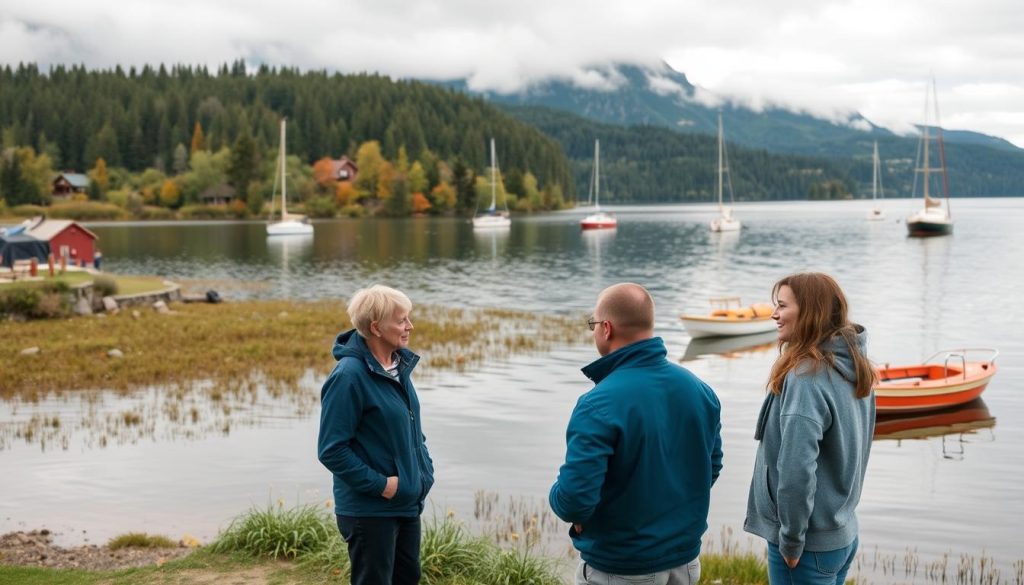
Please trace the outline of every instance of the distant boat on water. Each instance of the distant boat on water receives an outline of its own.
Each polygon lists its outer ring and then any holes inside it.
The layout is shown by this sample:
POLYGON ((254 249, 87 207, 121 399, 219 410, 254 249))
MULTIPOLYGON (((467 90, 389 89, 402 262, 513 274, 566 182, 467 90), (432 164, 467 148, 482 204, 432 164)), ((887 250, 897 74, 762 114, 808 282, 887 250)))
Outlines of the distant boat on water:
POLYGON ((725 148, 723 125, 721 111, 718 115, 718 169, 717 194, 720 216, 710 222, 710 228, 712 232, 740 231, 741 222, 732 216, 732 209, 724 205, 723 198, 723 176, 728 173, 728 186, 731 202, 733 198, 733 193, 731 179, 731 173, 729 169, 727 155, 725 148))
POLYGON ((472 220, 474 229, 509 229, 511 225, 511 221, 506 202, 504 211, 498 211, 497 206, 496 194, 498 170, 494 139, 491 137, 490 144, 491 174, 491 189, 492 199, 488 208, 482 213, 476 215, 472 220))
POLYGON ((884 219, 885 215, 879 204, 879 197, 884 197, 880 168, 880 162, 877 141, 874 141, 873 162, 872 197, 873 203, 873 207, 869 210, 867 218, 872 221, 876 221, 884 219))
POLYGON ((599 140, 595 140, 594 163, 591 185, 594 201, 594 213, 587 216, 580 221, 581 228, 585 230, 592 229, 613 229, 617 227, 617 218, 612 214, 601 210, 599 201, 600 193, 600 151, 599 140))
POLYGON ((296 214, 288 214, 286 204, 287 195, 286 162, 286 120, 282 119, 280 125, 279 165, 277 175, 280 179, 281 193, 281 221, 273 221, 274 199, 272 194, 271 209, 271 220, 266 227, 268 236, 305 235, 313 235, 313 227, 305 216, 296 214))
POLYGON ((917 160, 920 164, 915 169, 914 191, 913 196, 917 196, 918 176, 921 180, 924 208, 910 215, 906 221, 909 237, 925 237, 950 235, 954 227, 949 206, 949 189, 941 127, 938 112, 937 95, 934 78, 926 89, 925 118, 921 130, 921 138, 917 160), (943 194, 945 198, 945 208, 940 200, 930 197, 930 180, 932 172, 941 175, 943 194), (934 140, 938 148, 939 167, 930 167, 930 144, 934 140), (934 111, 935 129, 935 136, 931 138, 929 122, 934 111))

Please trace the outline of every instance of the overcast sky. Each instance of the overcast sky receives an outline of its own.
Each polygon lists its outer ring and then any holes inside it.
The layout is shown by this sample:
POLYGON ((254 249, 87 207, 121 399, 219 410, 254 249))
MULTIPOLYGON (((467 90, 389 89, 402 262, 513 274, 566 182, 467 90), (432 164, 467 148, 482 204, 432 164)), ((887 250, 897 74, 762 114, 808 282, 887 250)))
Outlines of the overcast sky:
POLYGON ((469 78, 475 88, 509 91, 554 75, 592 86, 601 82, 593 67, 612 62, 656 65, 663 59, 705 91, 757 107, 772 103, 832 118, 856 110, 877 124, 902 132, 923 119, 925 82, 932 73, 937 81, 943 127, 987 132, 1024 147, 1024 12, 1019 0, 598 0, 571 2, 557 0, 286 0, 0 0, 0 63, 83 64, 92 68, 164 63, 204 64, 213 67, 236 59, 343 72, 375 71, 395 77, 469 78))

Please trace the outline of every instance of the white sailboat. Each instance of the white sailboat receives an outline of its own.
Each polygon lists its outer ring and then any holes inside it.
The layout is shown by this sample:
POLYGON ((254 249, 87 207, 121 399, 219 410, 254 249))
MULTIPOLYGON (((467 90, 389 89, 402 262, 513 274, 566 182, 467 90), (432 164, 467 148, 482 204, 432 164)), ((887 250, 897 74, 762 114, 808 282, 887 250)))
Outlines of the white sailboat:
POLYGON ((915 169, 914 195, 916 196, 917 176, 922 175, 924 208, 910 215, 906 220, 909 237, 924 237, 950 235, 954 226, 949 207, 949 191, 941 129, 938 112, 937 95, 933 78, 930 91, 926 90, 925 119, 921 128, 922 134, 918 159, 922 164, 915 169), (930 176, 934 172, 941 173, 946 205, 944 210, 940 200, 932 198, 929 194, 930 176), (931 140, 935 140, 939 148, 940 166, 935 168, 930 167, 929 147, 931 140), (929 132, 929 105, 934 106, 934 113, 936 136, 931 138, 929 132))
POLYGON ((585 230, 592 229, 613 229, 617 227, 617 220, 614 214, 602 211, 600 208, 599 198, 600 192, 600 165, 599 167, 600 155, 599 140, 595 140, 594 169, 591 184, 594 195, 594 212, 580 221, 581 228, 585 230))
POLYGON ((721 112, 718 113, 718 176, 717 191, 720 216, 710 222, 710 228, 712 232, 720 232, 739 231, 741 227, 741 222, 733 217, 731 208, 723 204, 723 176, 729 171, 728 185, 731 199, 732 195, 731 172, 728 167, 727 155, 725 150, 723 126, 721 112))
POLYGON ((508 229, 511 225, 511 221, 507 207, 502 211, 498 211, 496 204, 497 171, 497 165, 494 140, 492 137, 490 143, 491 167, 491 187, 492 199, 489 207, 482 214, 478 214, 472 219, 474 229, 508 229))
POLYGON ((313 227, 305 216, 296 214, 288 214, 286 206, 287 189, 286 170, 286 121, 282 118, 280 126, 279 165, 277 175, 280 179, 281 191, 281 221, 273 221, 274 211, 273 194, 271 204, 271 218, 266 227, 268 236, 291 235, 308 235, 313 234, 313 227))
POLYGON ((877 141, 874 142, 873 163, 873 168, 872 199, 874 203, 873 207, 868 212, 867 219, 875 221, 884 219, 885 215, 878 202, 880 196, 884 197, 884 193, 882 189, 882 182, 880 170, 880 160, 878 150, 877 141))

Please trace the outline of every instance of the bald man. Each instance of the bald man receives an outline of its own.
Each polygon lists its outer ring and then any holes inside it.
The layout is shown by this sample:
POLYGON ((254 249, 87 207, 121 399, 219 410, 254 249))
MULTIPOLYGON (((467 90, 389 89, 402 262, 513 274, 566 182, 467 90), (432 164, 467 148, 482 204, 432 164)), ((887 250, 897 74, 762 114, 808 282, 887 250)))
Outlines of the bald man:
POLYGON ((663 339, 654 336, 654 302, 647 290, 638 284, 624 283, 609 287, 600 293, 592 316, 588 321, 600 358, 581 370, 596 385, 579 399, 567 426, 567 455, 549 495, 550 506, 560 518, 573 524, 569 534, 582 559, 576 573, 576 585, 641 582, 662 585, 691 585, 699 581, 701 537, 706 530, 711 488, 722 470, 720 403, 710 387, 684 368, 669 361, 663 339))

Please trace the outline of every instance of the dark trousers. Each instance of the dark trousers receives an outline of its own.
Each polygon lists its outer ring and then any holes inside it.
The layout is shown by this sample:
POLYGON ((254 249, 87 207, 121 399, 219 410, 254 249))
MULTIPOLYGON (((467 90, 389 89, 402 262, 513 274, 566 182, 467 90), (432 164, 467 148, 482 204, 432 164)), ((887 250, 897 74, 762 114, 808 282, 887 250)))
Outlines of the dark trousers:
POLYGON ((419 583, 421 574, 420 557, 421 526, 419 517, 354 517, 337 515, 337 522, 340 533, 347 544, 351 567, 351 585, 415 585, 419 583))

